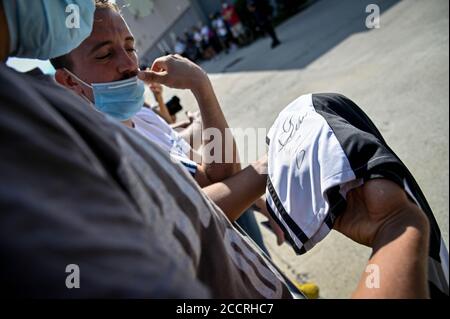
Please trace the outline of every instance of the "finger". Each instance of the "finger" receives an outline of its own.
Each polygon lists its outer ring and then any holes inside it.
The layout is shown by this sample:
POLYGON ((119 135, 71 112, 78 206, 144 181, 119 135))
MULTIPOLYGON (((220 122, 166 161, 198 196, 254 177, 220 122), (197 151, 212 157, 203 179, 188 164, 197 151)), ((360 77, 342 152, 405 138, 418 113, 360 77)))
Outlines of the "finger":
POLYGON ((152 92, 157 93, 161 92, 160 85, 161 84, 157 83, 154 82, 149 86, 152 91, 152 92))
POLYGON ((277 244, 280 246, 284 243, 285 239, 285 235, 283 231, 280 229, 277 235, 277 244))
POLYGON ((274 231, 277 238, 277 244, 280 246, 285 240, 284 232, 283 231, 276 222, 271 222, 271 226, 273 230, 274 231))
POLYGON ((162 71, 167 70, 167 61, 168 57, 159 57, 161 58, 157 58, 153 63, 151 69, 151 71, 159 72, 162 71))
POLYGON ((158 83, 154 82, 152 83, 151 83, 150 87, 154 90, 156 90, 161 91, 162 89, 162 85, 158 83))
POLYGON ((183 60, 184 59, 181 55, 177 54, 176 54, 171 57, 175 58, 179 60, 183 60))
POLYGON ((165 84, 167 81, 167 72, 162 72, 144 71, 140 71, 138 74, 138 78, 143 81, 147 84, 149 85, 154 82, 156 83, 165 84))

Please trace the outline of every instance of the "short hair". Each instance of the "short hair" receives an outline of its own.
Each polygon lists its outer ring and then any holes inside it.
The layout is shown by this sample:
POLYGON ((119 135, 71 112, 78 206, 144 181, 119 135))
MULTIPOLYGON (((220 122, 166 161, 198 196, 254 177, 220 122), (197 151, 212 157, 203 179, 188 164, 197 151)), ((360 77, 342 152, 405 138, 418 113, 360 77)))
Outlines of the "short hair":
POLYGON ((111 0, 95 0, 96 9, 113 9, 111 10, 118 12, 116 13, 120 13, 120 9, 118 5, 115 3, 109 1, 111 0))
MULTIPOLYGON (((60 69, 65 68, 71 71, 72 71, 73 66, 73 62, 70 57, 70 52, 66 54, 55 58, 50 59, 50 62, 55 69, 60 69)), ((121 14, 120 9, 117 4, 112 2, 109 0, 95 0, 95 4, 96 10, 103 9, 109 9, 121 14)))

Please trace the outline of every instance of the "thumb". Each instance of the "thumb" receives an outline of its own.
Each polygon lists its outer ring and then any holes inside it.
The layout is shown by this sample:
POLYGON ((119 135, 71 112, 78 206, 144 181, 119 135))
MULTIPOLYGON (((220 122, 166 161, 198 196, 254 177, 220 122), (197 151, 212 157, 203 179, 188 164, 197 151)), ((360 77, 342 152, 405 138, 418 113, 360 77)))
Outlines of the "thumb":
POLYGON ((161 72, 145 71, 141 71, 137 74, 138 78, 144 82, 149 85, 156 82, 156 83, 163 84, 167 81, 167 72, 161 72))

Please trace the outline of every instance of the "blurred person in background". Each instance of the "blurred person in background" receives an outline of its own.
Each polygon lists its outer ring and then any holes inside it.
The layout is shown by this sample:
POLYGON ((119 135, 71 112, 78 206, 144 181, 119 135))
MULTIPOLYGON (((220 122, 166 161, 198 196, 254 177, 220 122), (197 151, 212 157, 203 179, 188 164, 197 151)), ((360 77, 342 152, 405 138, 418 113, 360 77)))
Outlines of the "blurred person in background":
POLYGON ((194 62, 199 58, 199 53, 192 34, 189 30, 185 30, 184 35, 185 45, 186 43, 185 53, 183 56, 194 62))
POLYGON ((193 26, 192 29, 192 37, 194 41, 196 47, 197 53, 196 61, 198 59, 203 59, 204 57, 203 46, 202 42, 203 42, 202 36, 199 28, 195 26, 193 26))
POLYGON ((177 54, 182 55, 180 56, 185 56, 186 50, 186 44, 185 40, 184 40, 179 36, 177 36, 175 42, 174 49, 174 53, 177 54))
POLYGON ((257 25, 272 38, 271 48, 274 48, 281 44, 280 40, 279 40, 271 21, 271 9, 269 5, 266 0, 247 0, 247 4, 248 10, 252 13, 257 25))
POLYGON ((211 24, 214 29, 217 36, 219 40, 222 50, 227 54, 228 54, 230 48, 229 37, 228 31, 225 22, 221 16, 220 13, 214 13, 216 14, 212 14, 213 20, 211 20, 211 24))
POLYGON ((204 54, 204 59, 209 60, 209 59, 213 59, 216 55, 214 48, 212 43, 214 35, 213 32, 207 24, 203 24, 200 31, 201 32, 202 40, 202 46, 204 54))
POLYGON ((240 45, 244 45, 247 41, 244 28, 236 11, 234 5, 228 3, 225 0, 222 4, 222 16, 227 23, 230 27, 232 35, 240 45))

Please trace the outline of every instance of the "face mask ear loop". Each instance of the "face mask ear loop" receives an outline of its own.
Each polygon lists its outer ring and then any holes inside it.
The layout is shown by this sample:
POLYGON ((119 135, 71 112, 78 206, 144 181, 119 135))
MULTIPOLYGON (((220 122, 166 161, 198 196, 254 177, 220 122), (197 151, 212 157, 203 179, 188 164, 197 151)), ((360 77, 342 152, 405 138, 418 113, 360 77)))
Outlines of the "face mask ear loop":
POLYGON ((72 76, 79 82, 80 82, 86 86, 92 89, 93 88, 92 85, 87 84, 86 82, 82 80, 77 76, 69 70, 67 68, 63 68, 63 70, 64 70, 72 76))
MULTIPOLYGON (((92 89, 93 87, 82 80, 77 76, 73 73, 67 69, 65 68, 63 68, 64 70, 72 76, 78 81, 82 83, 84 85, 92 89)), ((89 106, 93 108, 96 112, 100 112, 101 113, 87 97, 81 94, 80 96, 89 104, 89 106)))

